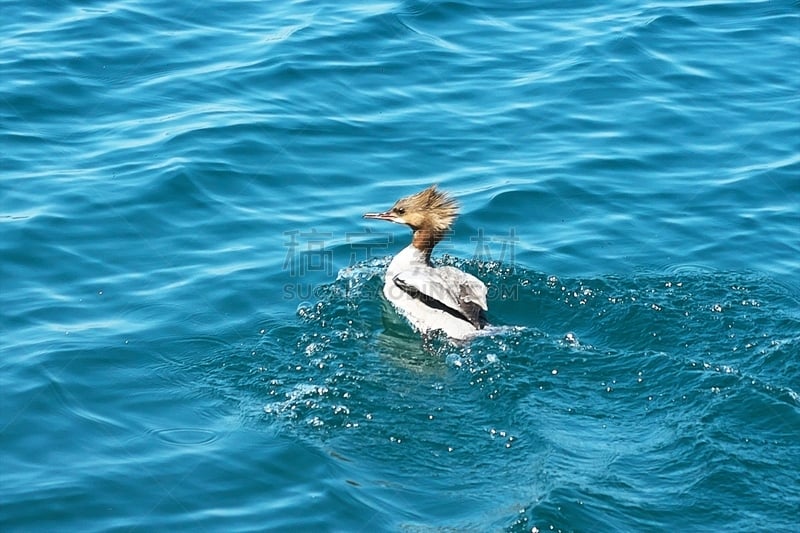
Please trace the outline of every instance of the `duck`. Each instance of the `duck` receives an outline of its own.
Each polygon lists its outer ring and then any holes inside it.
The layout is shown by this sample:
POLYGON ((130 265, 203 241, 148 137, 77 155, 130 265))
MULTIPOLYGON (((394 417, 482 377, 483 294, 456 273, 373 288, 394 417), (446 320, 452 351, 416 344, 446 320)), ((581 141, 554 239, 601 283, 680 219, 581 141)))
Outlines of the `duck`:
POLYGON ((412 232, 411 243, 393 257, 385 272, 383 294, 399 313, 405 317, 414 329, 423 334, 429 334, 441 329, 447 337, 457 340, 466 340, 472 338, 487 326, 487 287, 480 279, 453 266, 434 266, 431 259, 434 248, 443 238, 452 232, 451 228, 458 215, 458 203, 447 193, 441 190, 435 184, 417 193, 401 198, 387 211, 364 213, 363 218, 387 221, 408 226, 412 232))

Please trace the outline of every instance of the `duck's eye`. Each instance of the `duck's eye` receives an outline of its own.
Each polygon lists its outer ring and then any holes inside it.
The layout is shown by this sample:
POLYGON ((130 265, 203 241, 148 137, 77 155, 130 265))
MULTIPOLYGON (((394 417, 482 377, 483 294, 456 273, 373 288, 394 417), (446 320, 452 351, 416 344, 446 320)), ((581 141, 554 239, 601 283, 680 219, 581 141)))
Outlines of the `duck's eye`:
POLYGON ((402 207, 397 207, 399 208, 395 208, 395 212, 400 215, 402 215, 405 213, 405 209, 402 207))

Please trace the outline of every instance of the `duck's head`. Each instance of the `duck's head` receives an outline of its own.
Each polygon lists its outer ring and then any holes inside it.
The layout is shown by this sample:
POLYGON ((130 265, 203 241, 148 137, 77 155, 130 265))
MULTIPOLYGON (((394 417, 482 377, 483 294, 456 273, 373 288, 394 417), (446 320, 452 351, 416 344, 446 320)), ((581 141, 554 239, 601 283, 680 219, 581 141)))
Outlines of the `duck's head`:
POLYGON ((441 234, 449 230, 458 214, 458 204, 446 193, 437 189, 435 184, 415 194, 399 199, 389 210, 381 213, 367 213, 363 215, 364 218, 384 220, 396 223, 408 225, 413 231, 421 230, 437 234, 441 234))

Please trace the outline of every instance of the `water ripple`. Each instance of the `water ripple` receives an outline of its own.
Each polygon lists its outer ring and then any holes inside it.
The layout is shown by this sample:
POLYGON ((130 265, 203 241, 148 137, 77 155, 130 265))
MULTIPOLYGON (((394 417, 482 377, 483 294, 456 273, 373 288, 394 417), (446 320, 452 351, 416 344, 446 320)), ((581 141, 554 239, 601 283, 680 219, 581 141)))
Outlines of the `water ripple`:
POLYGON ((202 5, 130 0, 114 3, 3 4, 0 97, 0 273, 3 314, 0 443, 4 452, 4 530, 34 530, 56 523, 75 530, 194 525, 208 529, 471 530, 660 530, 701 523, 715 529, 795 529, 798 477, 790 467, 800 435, 798 221, 800 112, 793 66, 800 55, 796 2, 573 3, 401 2, 211 2, 202 5), (410 240, 406 227, 366 225, 360 217, 434 182, 457 195, 463 213, 435 260, 481 276, 490 287, 490 328, 471 343, 455 345, 439 335, 422 338, 381 299, 382 276, 390 257, 410 240))

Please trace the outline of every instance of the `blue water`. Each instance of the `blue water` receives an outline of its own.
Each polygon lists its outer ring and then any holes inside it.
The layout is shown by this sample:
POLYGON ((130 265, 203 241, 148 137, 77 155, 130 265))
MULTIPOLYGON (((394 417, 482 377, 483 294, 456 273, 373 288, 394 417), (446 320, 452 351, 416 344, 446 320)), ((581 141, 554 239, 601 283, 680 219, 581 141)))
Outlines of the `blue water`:
POLYGON ((798 531, 800 518, 800 11, 797 1, 525 2, 166 2, 162 0, 34 3, 0 0, 0 329, 0 530, 351 531, 798 531), (460 266, 489 284, 489 320, 499 328, 469 344, 454 345, 439 337, 422 339, 381 300, 382 272, 410 236, 406 228, 360 218, 433 183, 454 194, 463 210, 451 236, 436 249, 435 262, 460 266))

